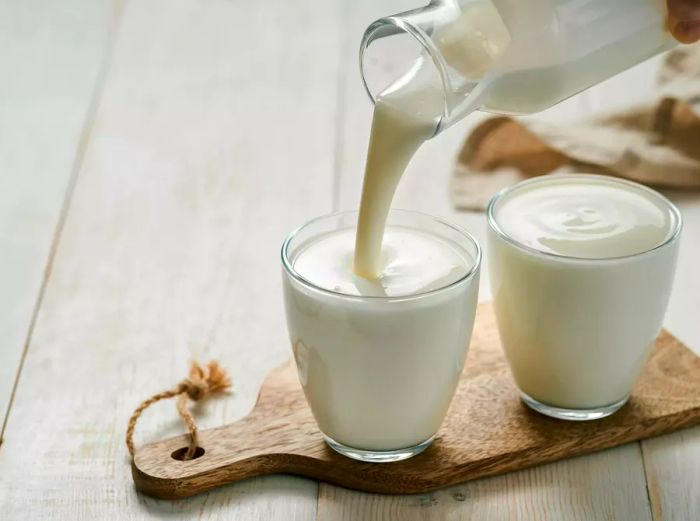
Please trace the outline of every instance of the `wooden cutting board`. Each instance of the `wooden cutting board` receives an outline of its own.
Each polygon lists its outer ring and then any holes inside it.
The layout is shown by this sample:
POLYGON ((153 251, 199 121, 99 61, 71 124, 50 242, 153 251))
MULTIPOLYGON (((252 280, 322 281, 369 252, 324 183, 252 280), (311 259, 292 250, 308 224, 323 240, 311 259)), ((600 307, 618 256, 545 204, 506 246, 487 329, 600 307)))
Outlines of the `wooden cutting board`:
POLYGON ((475 329, 465 368, 448 415, 432 446, 420 455, 402 462, 378 464, 363 463, 343 457, 326 446, 309 411, 292 362, 272 371, 264 383, 254 410, 239 422, 200 432, 201 457, 188 461, 177 460, 172 455, 186 445, 186 437, 182 436, 146 445, 137 450, 131 467, 137 489, 150 496, 172 499, 185 497, 246 478, 273 473, 295 474, 363 491, 386 493, 419 493, 472 479, 506 472, 611 447, 700 423, 700 358, 667 332, 661 332, 650 360, 628 404, 611 417, 591 422, 570 422, 552 419, 533 412, 521 403, 502 354, 491 304, 482 304, 478 309, 475 329))

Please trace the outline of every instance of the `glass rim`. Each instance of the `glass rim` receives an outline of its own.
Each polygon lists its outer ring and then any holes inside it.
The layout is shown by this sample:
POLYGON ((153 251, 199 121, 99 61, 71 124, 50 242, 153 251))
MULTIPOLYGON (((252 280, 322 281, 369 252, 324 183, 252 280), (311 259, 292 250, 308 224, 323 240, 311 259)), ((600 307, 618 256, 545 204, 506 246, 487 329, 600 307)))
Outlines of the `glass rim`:
POLYGON ((283 242, 281 249, 281 263, 286 273, 296 281, 304 286, 327 295, 345 299, 381 301, 405 301, 429 296, 444 292, 467 282, 480 272, 482 257, 482 249, 477 239, 470 233, 464 229, 447 221, 427 213, 417 211, 401 209, 390 209, 389 216, 396 214, 410 215, 429 219, 441 226, 447 227, 456 232, 469 241, 475 248, 475 255, 474 262, 470 269, 456 280, 437 288, 427 291, 405 295, 392 296, 372 295, 355 295, 332 290, 322 287, 303 277, 295 270, 288 256, 289 246, 299 232, 308 227, 323 220, 346 215, 358 214, 359 210, 345 210, 322 215, 312 219, 292 230, 283 242))
POLYGON ((448 67, 432 40, 420 27, 413 24, 404 19, 399 15, 378 18, 368 26, 363 34, 360 46, 359 55, 360 74, 365 90, 373 104, 376 103, 376 96, 370 87, 366 77, 364 54, 369 47, 376 39, 376 33, 389 26, 394 28, 413 38, 428 55, 439 76, 442 87, 443 109, 438 121, 436 122, 434 135, 438 134, 449 117, 450 110, 447 95, 451 88, 448 67))
POLYGON ((676 205, 665 196, 654 189, 633 181, 617 177, 597 174, 577 173, 564 173, 560 174, 550 174, 521 181, 513 185, 503 188, 490 198, 486 212, 488 225, 499 237, 513 246, 530 254, 547 258, 558 261, 571 262, 602 263, 627 260, 646 255, 671 245, 679 238, 683 225, 682 215, 676 205), (584 179, 591 178, 615 184, 630 186, 649 194, 662 202, 668 209, 675 220, 675 226, 666 238, 658 244, 645 250, 625 255, 605 257, 582 257, 548 252, 525 244, 504 232, 497 222, 495 215, 495 207, 499 200, 515 190, 531 184, 559 179, 584 179))

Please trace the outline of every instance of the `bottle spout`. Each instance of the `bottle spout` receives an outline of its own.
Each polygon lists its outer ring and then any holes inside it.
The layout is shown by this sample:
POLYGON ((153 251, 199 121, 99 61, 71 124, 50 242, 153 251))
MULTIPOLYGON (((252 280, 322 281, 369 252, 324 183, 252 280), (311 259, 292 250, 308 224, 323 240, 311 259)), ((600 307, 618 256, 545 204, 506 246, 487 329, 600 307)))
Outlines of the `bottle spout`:
POLYGON ((442 94, 444 109, 436 122, 436 134, 458 121, 467 114, 479 108, 488 90, 488 86, 496 74, 496 65, 499 57, 510 42, 510 35, 491 0, 435 0, 425 7, 378 19, 368 26, 364 34, 360 48, 360 66, 363 83, 373 103, 383 90, 405 76, 408 71, 415 67, 416 60, 421 60, 430 70, 423 73, 432 75, 432 85, 439 85, 442 94))

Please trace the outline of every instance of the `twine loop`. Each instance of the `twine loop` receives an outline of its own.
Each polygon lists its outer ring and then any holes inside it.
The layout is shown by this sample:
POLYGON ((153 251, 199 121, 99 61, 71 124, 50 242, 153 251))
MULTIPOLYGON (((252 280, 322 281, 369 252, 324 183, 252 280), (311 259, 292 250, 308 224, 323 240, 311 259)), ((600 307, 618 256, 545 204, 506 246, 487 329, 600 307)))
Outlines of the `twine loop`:
POLYGON ((195 402, 204 400, 214 394, 224 392, 231 386, 230 380, 224 369, 215 361, 210 361, 205 368, 195 362, 191 363, 188 377, 179 383, 175 388, 158 393, 143 401, 134 411, 129 420, 126 435, 126 445, 132 457, 136 454, 133 439, 136 423, 146 408, 161 400, 178 397, 176 405, 179 414, 187 428, 189 437, 189 446, 182 459, 188 460, 193 458, 198 445, 197 435, 198 431, 193 415, 187 408, 188 399, 195 402))

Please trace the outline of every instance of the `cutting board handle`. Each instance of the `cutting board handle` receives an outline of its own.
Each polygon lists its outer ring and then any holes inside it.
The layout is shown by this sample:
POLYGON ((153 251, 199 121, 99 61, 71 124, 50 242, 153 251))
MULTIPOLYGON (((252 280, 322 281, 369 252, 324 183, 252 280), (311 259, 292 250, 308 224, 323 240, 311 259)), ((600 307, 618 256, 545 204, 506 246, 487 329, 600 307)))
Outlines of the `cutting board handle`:
POLYGON ((169 499, 191 495, 211 488, 213 483, 228 483, 259 475, 289 472, 289 458, 298 446, 298 430, 292 424, 281 422, 265 422, 257 413, 251 413, 248 417, 223 427, 202 431, 199 435, 200 443, 194 459, 187 461, 181 459, 189 442, 186 435, 160 441, 143 446, 137 451, 132 463, 132 474, 137 489, 150 496, 169 499), (274 445, 274 452, 267 452, 266 447, 274 445), (187 490, 181 495, 178 489, 187 490), (274 434, 274 444, 269 438, 274 434))
POLYGON ((237 422, 198 432, 199 446, 195 459, 187 461, 179 459, 188 443, 186 435, 151 443, 138 448, 132 461, 132 474, 137 489, 150 496, 170 499, 188 496, 224 484, 255 476, 277 473, 295 473, 323 479, 326 474, 317 472, 318 466, 315 456, 334 459, 335 455, 324 443, 301 393, 289 393, 290 389, 299 386, 292 362, 288 362, 270 373, 262 387, 253 411, 237 422))

